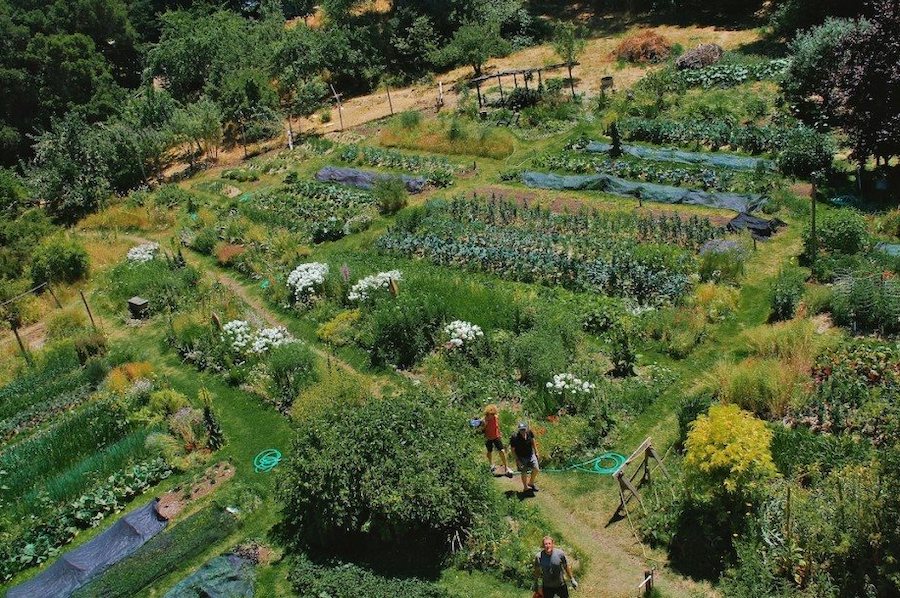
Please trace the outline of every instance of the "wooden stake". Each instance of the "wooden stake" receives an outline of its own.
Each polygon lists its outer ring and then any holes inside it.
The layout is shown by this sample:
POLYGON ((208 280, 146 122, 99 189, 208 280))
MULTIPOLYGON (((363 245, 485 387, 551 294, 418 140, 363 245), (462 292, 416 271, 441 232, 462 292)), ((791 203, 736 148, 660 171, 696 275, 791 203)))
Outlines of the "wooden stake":
POLYGON ((342 104, 340 98, 342 94, 338 94, 332 84, 329 85, 332 91, 334 97, 337 103, 338 111, 340 126, 340 131, 343 132, 344 128, 342 114, 342 104))
POLYGON ((83 291, 79 290, 79 293, 83 302, 92 325, 95 331, 97 330, 97 326, 94 319, 83 291))
POLYGON ((57 306, 57 308, 62 308, 62 306, 59 300, 55 294, 52 289, 52 287, 48 282, 47 287, 47 288, 49 292, 54 300, 57 306))
POLYGON ((18 333, 18 328, 13 326, 12 331, 17 341, 20 350, 25 360, 29 365, 33 365, 33 363, 30 355, 26 349, 18 333))
POLYGON ((392 117, 394 114, 394 110, 392 105, 392 101, 390 93, 390 89, 388 85, 386 84, 385 86, 387 94, 387 98, 389 103, 390 113, 392 117))

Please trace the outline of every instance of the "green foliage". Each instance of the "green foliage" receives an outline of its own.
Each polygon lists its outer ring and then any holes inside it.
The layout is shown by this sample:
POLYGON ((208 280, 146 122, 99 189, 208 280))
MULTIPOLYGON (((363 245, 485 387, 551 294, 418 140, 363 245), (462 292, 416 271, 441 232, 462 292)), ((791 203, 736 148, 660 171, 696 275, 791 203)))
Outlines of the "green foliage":
POLYGON ((396 299, 386 298, 379 302, 370 315, 362 344, 368 349, 373 364, 381 366, 391 365, 405 369, 409 368, 436 346, 441 324, 445 322, 450 314, 446 302, 436 293, 407 293, 403 292, 396 299))
POLYGON ((785 320, 793 317, 797 307, 804 294, 805 288, 804 284, 806 277, 805 273, 797 267, 785 267, 779 271, 778 275, 771 281, 769 292, 771 306, 772 310, 770 316, 771 320, 785 320))
POLYGON ((212 546, 223 540, 240 527, 240 520, 220 506, 212 505, 192 515, 171 529, 156 535, 129 557, 115 564, 85 586, 76 591, 73 595, 80 598, 95 597, 113 598, 134 596, 159 579, 181 567, 186 562, 197 557, 212 546))
POLYGON ((413 578, 402 578, 384 577, 352 563, 333 562, 326 565, 313 563, 302 554, 292 561, 289 576, 290 581, 295 591, 305 595, 326 595, 333 598, 353 598, 357 596, 364 596, 372 598, 392 598, 398 595, 411 598, 449 598, 450 594, 435 584, 413 578))
POLYGON ((716 495, 723 492, 740 496, 749 496, 763 489, 765 482, 777 474, 771 452, 772 433, 763 422, 735 405, 712 405, 706 415, 700 415, 695 421, 686 439, 685 473, 701 493, 716 495))
POLYGON ((220 240, 218 230, 212 227, 204 227, 195 235, 193 240, 191 243, 191 247, 198 252, 205 255, 212 255, 213 250, 220 240))
POLYGON ((413 110, 409 110, 400 113, 397 117, 397 120, 402 128, 407 129, 415 129, 422 123, 422 116, 421 112, 413 110))
POLYGON ((40 522, 23 530, 0 548, 0 578, 7 581, 17 572, 44 562, 56 555, 60 548, 71 542, 80 531, 99 525, 107 515, 122 510, 130 499, 142 493, 170 475, 171 471, 162 459, 156 458, 135 464, 113 474, 86 493, 67 503, 60 504, 43 516, 40 522))
POLYGON ((679 430, 677 446, 683 447, 694 422, 700 415, 706 414, 710 406, 715 402, 714 397, 708 393, 698 392, 688 397, 682 401, 677 410, 678 430, 679 430))
MULTIPOLYGON (((850 209, 837 209, 826 211, 817 218, 816 237, 819 250, 834 254, 852 255, 861 251, 867 247, 869 240, 865 217, 857 211, 850 209)), ((806 227, 804 231, 804 245, 807 256, 811 255, 812 245, 811 227, 806 227)))
POLYGON ((406 206, 408 195, 405 184, 400 177, 391 177, 387 176, 378 178, 372 190, 372 194, 379 211, 383 215, 389 216, 394 214, 406 206))
POLYGON ((701 248, 699 270, 700 278, 704 282, 722 283, 736 285, 743 274, 747 253, 742 246, 735 242, 714 240, 707 243, 701 248))
POLYGON ((41 242, 52 236, 55 229, 44 211, 39 209, 30 209, 12 219, 6 219, 0 218, 0 278, 11 280, 18 279, 27 271, 35 249, 41 242))
POLYGON ((620 127, 624 139, 631 141, 642 141, 660 145, 705 146, 714 151, 726 146, 733 150, 746 152, 751 154, 776 153, 786 147, 786 139, 797 127, 782 125, 743 125, 718 119, 684 120, 677 120, 662 118, 631 117, 620 120, 620 127))
POLYGON ((272 379, 272 398, 280 410, 287 411, 302 390, 317 381, 317 376, 315 366, 316 362, 315 355, 308 345, 298 342, 284 344, 273 349, 268 356, 267 363, 268 372, 272 379))
POLYGON ((507 54, 511 49, 509 43, 501 37, 499 24, 495 22, 484 21, 462 25, 453 35, 449 42, 441 49, 435 52, 432 59, 437 62, 447 65, 467 65, 472 67, 475 75, 481 75, 483 66, 490 58, 507 54))
POLYGON ((142 263, 124 262, 110 269, 106 275, 108 283, 104 292, 116 310, 124 310, 128 299, 136 295, 149 300, 149 310, 151 314, 162 313, 169 311, 177 311, 193 302, 199 295, 200 271, 190 266, 178 267, 158 258, 142 263))
POLYGON ((413 555, 422 565, 433 555, 439 558, 449 549, 452 537, 471 528, 475 519, 491 511, 496 500, 487 470, 471 459, 471 437, 464 417, 423 395, 409 395, 367 401, 351 411, 334 404, 297 429, 288 458, 281 465, 283 474, 279 486, 288 537, 294 545, 318 547, 331 554, 366 551, 375 556, 380 547, 390 547, 387 557, 404 562, 413 555))
POLYGON ((814 433, 805 427, 791 428, 773 423, 772 455, 776 466, 780 474, 789 479, 801 476, 821 476, 850 465, 868 461, 872 452, 869 444, 851 436, 814 433))
POLYGON ((87 277, 89 269, 89 260, 87 252, 81 244, 74 239, 61 236, 53 236, 40 244, 34 251, 31 267, 31 278, 36 285, 47 282, 54 283, 71 283, 87 277))
POLYGON ((829 136, 806 127, 799 127, 788 132, 784 137, 783 146, 779 152, 777 159, 778 168, 785 175, 800 179, 808 179, 814 176, 828 173, 831 169, 835 151, 835 147, 829 136))
POLYGON ((838 277, 833 285, 830 303, 832 316, 837 324, 852 327, 854 331, 878 331, 884 334, 892 334, 900 330, 900 284, 896 279, 881 272, 868 269, 862 269, 838 277))
POLYGON ((419 176, 424 176, 429 184, 439 187, 446 187, 452 185, 455 172, 461 169, 450 163, 447 158, 406 154, 394 150, 352 144, 347 146, 338 154, 339 159, 352 164, 374 166, 412 172, 419 176))

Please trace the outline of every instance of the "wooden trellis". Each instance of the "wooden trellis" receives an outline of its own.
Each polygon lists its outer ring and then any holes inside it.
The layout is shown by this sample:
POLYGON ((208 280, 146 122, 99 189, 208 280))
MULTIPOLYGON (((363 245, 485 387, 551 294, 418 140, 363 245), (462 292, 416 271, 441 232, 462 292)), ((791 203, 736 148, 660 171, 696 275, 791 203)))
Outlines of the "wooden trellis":
POLYGON ((654 449, 651 438, 647 437, 639 446, 625 461, 614 474, 614 478, 618 481, 620 502, 617 514, 623 512, 627 515, 627 504, 632 498, 636 498, 643 509, 645 508, 638 491, 643 484, 651 482, 651 475, 658 467, 667 478, 668 474, 658 454, 654 449), (640 459, 640 464, 630 476, 626 475, 627 466, 640 459), (651 460, 656 461, 656 467, 651 468, 651 460), (640 474, 640 481, 635 481, 640 474))

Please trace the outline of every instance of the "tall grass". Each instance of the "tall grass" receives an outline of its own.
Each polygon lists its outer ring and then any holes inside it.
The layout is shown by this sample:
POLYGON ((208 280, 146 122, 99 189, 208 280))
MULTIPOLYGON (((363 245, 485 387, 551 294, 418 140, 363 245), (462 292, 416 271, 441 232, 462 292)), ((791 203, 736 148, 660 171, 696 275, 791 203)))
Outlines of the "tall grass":
POLYGON ((751 358, 737 364, 723 363, 718 364, 709 375, 709 383, 720 400, 727 403, 733 403, 760 416, 777 418, 785 415, 800 386, 804 375, 794 367, 779 360, 751 358))
POLYGON ((763 325, 748 330, 743 334, 752 355, 764 358, 776 358, 793 365, 799 369, 808 370, 819 353, 835 339, 834 334, 828 333, 819 334, 814 324, 806 319, 795 319, 770 325, 763 325))
POLYGON ((62 419, 51 427, 36 435, 9 447, 0 454, 0 498, 6 502, 17 499, 24 494, 42 486, 45 481, 74 465, 86 457, 120 440, 131 430, 121 407, 109 399, 91 404, 62 419))
POLYGON ((384 146, 426 151, 435 153, 478 156, 497 159, 505 159, 515 151, 516 141, 512 133, 507 130, 487 127, 455 117, 451 119, 438 119, 419 124, 405 122, 403 118, 396 118, 379 132, 378 141, 384 146))

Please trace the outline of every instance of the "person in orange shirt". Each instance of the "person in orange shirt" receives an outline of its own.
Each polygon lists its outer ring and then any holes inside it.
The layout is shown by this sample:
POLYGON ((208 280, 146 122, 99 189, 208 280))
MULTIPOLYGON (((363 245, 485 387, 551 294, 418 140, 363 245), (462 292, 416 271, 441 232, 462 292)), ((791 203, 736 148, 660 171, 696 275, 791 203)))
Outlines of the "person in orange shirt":
POLYGON ((502 441, 502 435, 500 431, 498 413, 498 409, 496 405, 490 404, 485 408, 484 417, 482 421, 482 427, 485 438, 486 456, 491 468, 492 473, 496 470, 493 464, 493 449, 496 448, 504 469, 503 472, 507 477, 512 477, 512 473, 509 468, 505 448, 502 441))

